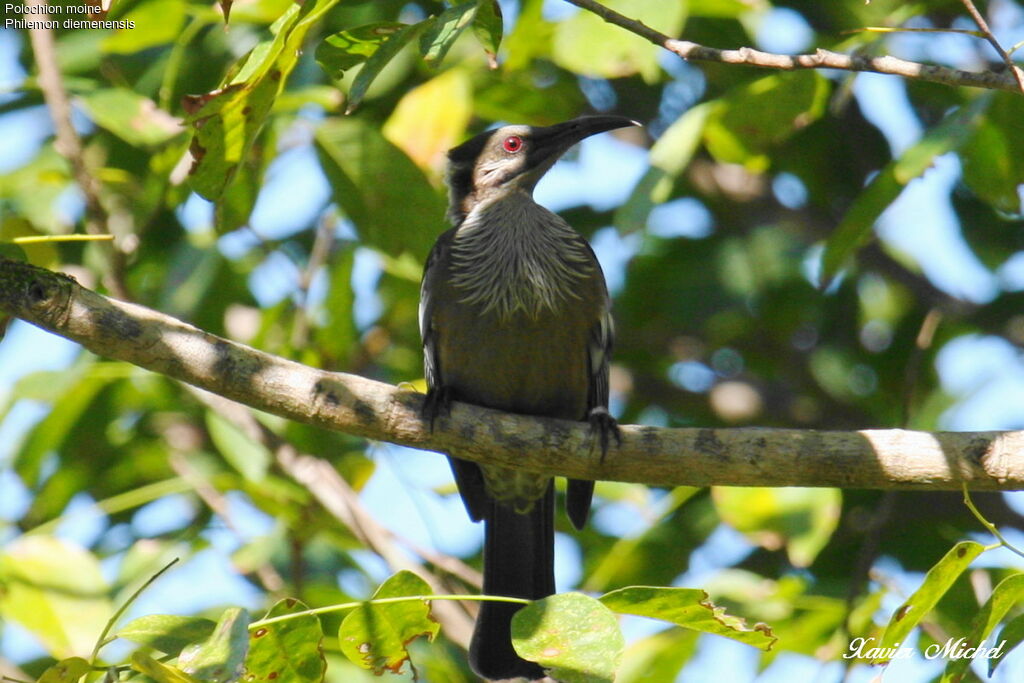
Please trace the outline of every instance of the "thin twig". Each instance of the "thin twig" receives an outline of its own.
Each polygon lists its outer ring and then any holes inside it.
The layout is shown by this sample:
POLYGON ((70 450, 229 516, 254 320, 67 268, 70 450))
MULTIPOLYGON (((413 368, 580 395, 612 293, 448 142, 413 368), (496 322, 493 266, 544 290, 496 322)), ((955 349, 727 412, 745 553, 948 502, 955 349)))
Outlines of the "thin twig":
MULTIPOLYGON (((888 56, 876 57, 852 56, 817 48, 814 54, 787 55, 764 52, 747 47, 731 50, 712 48, 689 41, 674 39, 638 21, 624 16, 592 0, 565 0, 570 3, 595 14, 607 22, 625 29, 689 61, 704 61, 751 66, 779 70, 820 69, 826 68, 858 72, 868 72, 899 76, 917 80, 952 85, 1020 92, 1021 88, 1015 76, 991 71, 972 72, 935 65, 922 64, 888 56)), ((1019 76, 1015 69, 1014 75, 1019 76)))
MULTIPOLYGON (((55 132, 54 148, 70 163, 73 176, 84 197, 85 205, 84 227, 87 233, 97 235, 109 233, 110 218, 100 199, 101 185, 86 161, 82 142, 72 123, 72 110, 67 91, 64 87, 57 60, 53 31, 47 27, 50 18, 47 0, 24 0, 27 6, 43 8, 37 14, 39 21, 33 23, 28 32, 38 70, 38 84, 48 108, 55 132)), ((113 294, 122 299, 131 300, 123 279, 124 263, 123 254, 116 248, 106 245, 111 268, 104 278, 104 282, 113 294)))
POLYGON ((965 505, 975 517, 999 542, 998 546, 1004 547, 1018 556, 1024 557, 1024 552, 1017 548, 1006 539, 994 524, 987 520, 981 513, 975 505, 966 486, 962 487, 963 499, 965 505))
MULTIPOLYGON (((234 521, 226 498, 201 473, 197 471, 180 451, 173 450, 169 458, 169 464, 176 474, 189 483, 196 494, 220 519, 225 527, 239 539, 244 541, 244 536, 234 521)), ((266 591, 271 594, 281 594, 285 587, 285 581, 270 562, 264 562, 255 568, 255 574, 266 591)))
POLYGON ((298 292, 300 299, 300 304, 297 308, 291 339, 291 345, 293 349, 303 348, 308 341, 310 312, 309 292, 315 276, 326 262, 333 247, 337 226, 337 222, 332 212, 326 212, 319 220, 312 249, 306 267, 302 269, 298 286, 298 292))
POLYGON ((1024 93, 1024 73, 1016 67, 1010 55, 1001 45, 987 24, 987 22, 971 0, 961 0, 966 9, 980 30, 983 36, 997 52, 1007 66, 1011 74, 1015 77, 1019 91, 1024 93))
MULTIPOLYGON (((480 575, 458 560, 421 548, 401 539, 374 519, 362 504, 358 495, 330 463, 314 456, 299 453, 292 445, 282 440, 258 421, 246 407, 211 393, 188 387, 196 398, 233 424, 250 438, 274 452, 277 465, 294 480, 308 489, 326 511, 352 532, 361 543, 381 557, 393 571, 408 570, 420 575, 436 592, 449 591, 457 588, 431 572, 398 546, 403 545, 435 566, 471 585, 480 586, 480 575)), ((472 624, 463 605, 439 605, 434 614, 443 624, 448 638, 464 647, 468 645, 472 624)))

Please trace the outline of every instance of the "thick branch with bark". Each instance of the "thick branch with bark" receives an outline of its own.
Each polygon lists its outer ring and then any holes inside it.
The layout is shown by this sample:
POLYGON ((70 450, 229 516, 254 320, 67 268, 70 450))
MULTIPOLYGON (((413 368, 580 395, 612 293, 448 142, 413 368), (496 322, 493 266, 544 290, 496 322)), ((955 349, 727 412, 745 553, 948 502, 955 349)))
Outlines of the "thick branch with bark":
POLYGON ((121 302, 81 287, 70 277, 0 257, 0 310, 76 342, 101 356, 128 362, 279 416, 368 438, 451 454, 470 460, 577 478, 645 483, 650 485, 829 486, 852 488, 953 490, 964 484, 975 491, 1024 489, 1024 431, 941 433, 888 430, 839 432, 782 429, 673 429, 623 425, 621 442, 602 460, 587 424, 517 415, 456 403, 449 416, 438 419, 434 432, 420 417, 423 395, 353 375, 318 370, 206 333, 188 324, 139 305, 121 302))

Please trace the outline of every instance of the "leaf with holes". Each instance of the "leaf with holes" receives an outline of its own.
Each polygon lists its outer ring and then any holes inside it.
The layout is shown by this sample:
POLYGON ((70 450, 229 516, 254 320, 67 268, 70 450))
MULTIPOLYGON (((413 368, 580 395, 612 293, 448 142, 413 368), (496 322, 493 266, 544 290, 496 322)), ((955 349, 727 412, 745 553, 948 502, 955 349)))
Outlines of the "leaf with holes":
POLYGON ((617 613, 648 617, 665 621, 687 629, 724 636, 766 651, 770 650, 777 640, 769 627, 763 625, 747 626, 744 619, 726 614, 724 608, 714 605, 705 590, 665 587, 632 586, 607 593, 600 598, 602 604, 617 613))
MULTIPOLYGON (((249 651, 245 661, 245 680, 255 683, 263 681, 282 681, 310 682, 323 680, 326 668, 321 647, 323 636, 320 620, 314 615, 304 614, 290 619, 259 627, 251 631, 249 651)), ((308 608, 296 599, 284 599, 275 604, 263 619, 269 619, 304 611, 308 608)))
POLYGON ((409 660, 408 644, 417 637, 424 636, 431 640, 437 635, 440 625, 430 617, 429 605, 423 600, 411 600, 376 605, 371 600, 407 596, 428 595, 432 592, 428 584, 420 577, 410 571, 401 571, 391 577, 380 586, 369 601, 362 603, 345 617, 339 630, 339 642, 343 653, 354 663, 379 675, 387 671, 399 673, 405 661, 409 660))

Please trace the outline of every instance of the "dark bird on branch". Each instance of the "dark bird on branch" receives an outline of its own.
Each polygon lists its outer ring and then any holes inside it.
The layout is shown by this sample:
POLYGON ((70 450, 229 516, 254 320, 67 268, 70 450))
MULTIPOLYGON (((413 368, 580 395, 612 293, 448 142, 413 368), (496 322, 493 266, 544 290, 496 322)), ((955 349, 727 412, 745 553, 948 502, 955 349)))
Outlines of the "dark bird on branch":
MULTIPOLYGON (((428 392, 424 417, 432 421, 455 400, 517 413, 590 422, 604 454, 610 437, 619 435, 608 410, 609 360, 614 336, 610 303, 602 271, 587 241, 558 216, 537 204, 531 195, 538 181, 570 147, 588 136, 638 123, 619 116, 590 116, 547 127, 505 126, 479 135, 449 151, 450 229, 439 237, 426 263, 421 289, 420 318, 428 392)), ((449 457, 457 485, 471 519, 485 522, 483 593, 536 600, 553 594, 554 487, 551 477, 510 468, 487 466, 449 457)), ((485 600, 481 605, 470 648, 470 665, 481 676, 491 679, 544 677, 541 667, 518 656, 511 645, 511 620, 520 605, 485 600)), ((589 514, 594 482, 568 480, 566 511, 575 528, 581 528, 589 514)))

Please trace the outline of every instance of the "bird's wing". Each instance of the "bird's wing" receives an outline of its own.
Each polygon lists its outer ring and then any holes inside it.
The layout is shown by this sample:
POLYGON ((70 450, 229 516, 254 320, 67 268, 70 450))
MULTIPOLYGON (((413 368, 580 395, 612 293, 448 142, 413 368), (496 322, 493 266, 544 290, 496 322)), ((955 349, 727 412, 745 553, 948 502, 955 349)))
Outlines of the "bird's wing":
POLYGON ((433 298, 441 262, 446 261, 455 230, 449 230, 438 238, 427 259, 422 280, 418 313, 419 328, 423 346, 425 376, 429 392, 440 390, 443 386, 436 345, 436 332, 432 323, 432 319, 435 302, 433 298))

